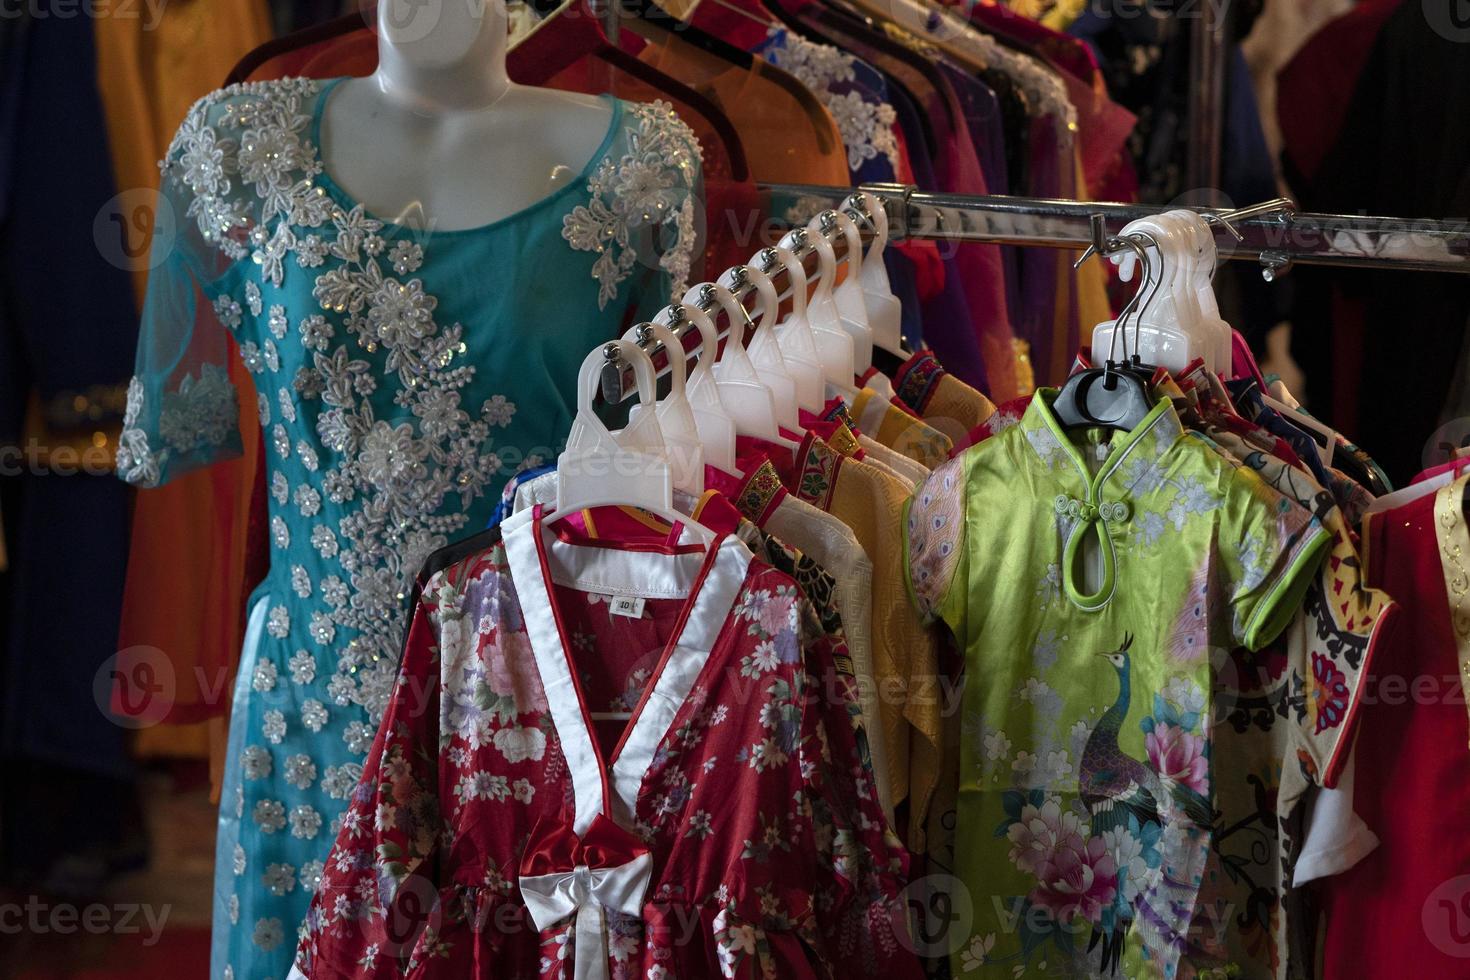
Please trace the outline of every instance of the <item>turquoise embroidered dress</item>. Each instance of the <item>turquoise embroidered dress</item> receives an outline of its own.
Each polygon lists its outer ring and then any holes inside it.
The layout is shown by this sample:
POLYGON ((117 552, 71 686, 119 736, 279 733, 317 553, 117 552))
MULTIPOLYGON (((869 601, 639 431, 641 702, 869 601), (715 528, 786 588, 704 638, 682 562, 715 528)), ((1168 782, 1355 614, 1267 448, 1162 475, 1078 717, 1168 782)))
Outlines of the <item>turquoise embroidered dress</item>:
POLYGON ((1236 647, 1261 648, 1291 619, 1331 539, 1314 516, 1183 428, 1167 398, 1132 432, 1066 431, 1051 413, 1056 390, 1042 388, 1017 423, 934 471, 910 502, 907 524, 910 588, 921 611, 951 628, 965 657, 955 869, 968 912, 951 962, 957 977, 1109 976, 1173 978, 1224 965, 1227 922, 1212 921, 1199 895, 1210 859, 1214 818, 1212 673, 1236 647))
POLYGON ((605 142, 577 179, 501 222, 461 231, 412 230, 370 214, 331 180, 318 155, 321 107, 337 82, 291 79, 234 86, 200 100, 180 129, 163 164, 162 228, 177 228, 152 276, 117 465, 125 480, 148 487, 238 451, 237 399, 226 369, 231 337, 253 378, 268 462, 270 571, 254 593, 234 698, 217 849, 212 977, 285 978, 298 930, 393 685, 411 581, 427 554, 484 524, 508 475, 554 457, 575 413, 575 379, 586 350, 617 335, 628 316, 651 314, 690 276, 699 186, 699 143, 666 104, 613 104, 605 142))

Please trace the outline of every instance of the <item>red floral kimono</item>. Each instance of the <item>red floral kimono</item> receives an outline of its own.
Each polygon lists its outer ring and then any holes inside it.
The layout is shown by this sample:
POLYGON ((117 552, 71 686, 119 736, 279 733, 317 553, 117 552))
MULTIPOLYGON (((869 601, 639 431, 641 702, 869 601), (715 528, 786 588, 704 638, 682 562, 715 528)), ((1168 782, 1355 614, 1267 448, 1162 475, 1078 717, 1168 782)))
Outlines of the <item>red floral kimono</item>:
POLYGON ((491 977, 502 980, 758 977, 785 980, 847 976, 921 977, 897 901, 908 859, 884 821, 845 706, 820 680, 839 649, 792 578, 755 560, 742 542, 727 536, 708 549, 655 537, 634 542, 590 541, 544 525, 538 507, 507 520, 501 541, 430 576, 413 615, 396 689, 308 914, 292 977, 491 977))

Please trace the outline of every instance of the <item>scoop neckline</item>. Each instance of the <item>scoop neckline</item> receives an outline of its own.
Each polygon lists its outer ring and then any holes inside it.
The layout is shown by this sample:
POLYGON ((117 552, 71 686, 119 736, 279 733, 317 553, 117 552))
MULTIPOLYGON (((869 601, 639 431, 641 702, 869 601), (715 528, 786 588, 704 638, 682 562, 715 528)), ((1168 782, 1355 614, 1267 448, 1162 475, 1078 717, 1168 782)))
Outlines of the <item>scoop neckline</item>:
POLYGON ((438 237, 465 236, 492 231, 542 210, 566 195, 586 185, 587 180, 609 152, 622 124, 624 108, 621 100, 607 93, 596 96, 611 106, 612 112, 607 130, 597 149, 572 181, 510 214, 485 224, 459 229, 415 228, 392 221, 375 213, 345 190, 332 176, 326 165, 322 147, 321 130, 326 104, 335 88, 351 76, 342 76, 328 81, 322 86, 313 109, 310 127, 310 137, 316 154, 318 171, 314 180, 333 200, 349 211, 360 207, 366 217, 378 222, 393 233, 391 237, 432 234, 438 237))

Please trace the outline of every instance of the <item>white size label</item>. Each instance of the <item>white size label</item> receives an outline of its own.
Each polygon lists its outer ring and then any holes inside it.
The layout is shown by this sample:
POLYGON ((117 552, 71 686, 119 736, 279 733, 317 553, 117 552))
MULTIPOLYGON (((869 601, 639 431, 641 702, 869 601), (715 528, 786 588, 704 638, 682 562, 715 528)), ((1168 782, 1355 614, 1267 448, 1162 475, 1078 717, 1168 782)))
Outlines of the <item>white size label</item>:
POLYGON ((632 618, 641 618, 645 607, 645 599, 640 597, 615 597, 610 602, 610 614, 632 618))

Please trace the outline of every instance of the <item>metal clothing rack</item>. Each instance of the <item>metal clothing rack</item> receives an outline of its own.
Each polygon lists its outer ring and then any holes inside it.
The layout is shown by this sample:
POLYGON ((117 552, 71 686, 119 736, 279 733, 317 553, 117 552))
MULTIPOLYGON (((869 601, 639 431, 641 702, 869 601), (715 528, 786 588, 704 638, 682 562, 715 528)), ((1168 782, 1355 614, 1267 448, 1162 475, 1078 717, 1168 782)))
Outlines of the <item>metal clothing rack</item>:
MULTIPOLYGON (((871 208, 882 206, 887 212, 890 240, 917 239, 1082 249, 1094 248, 1100 236, 1115 235, 1129 222, 1173 209, 1146 205, 928 193, 907 185, 875 183, 849 188, 775 184, 759 185, 763 194, 843 211, 859 223, 866 242, 872 238, 871 208)), ((1286 273, 1294 264, 1470 274, 1470 222, 1298 213, 1290 200, 1279 199, 1231 211, 1195 207, 1214 227, 1219 259, 1256 261, 1268 282, 1286 273)), ((604 400, 620 403, 636 391, 631 368, 611 349, 602 384, 604 400)), ((840 260, 846 255, 846 238, 834 223, 824 233, 840 260)), ((700 344, 699 332, 684 324, 675 326, 689 356, 700 344)), ((790 295, 789 276, 778 264, 770 274, 783 300, 790 295)), ((660 344, 644 342, 661 374, 667 372, 667 358, 660 344)), ((730 326, 717 303, 706 305, 724 340, 730 326)), ((815 251, 809 246, 799 253, 810 275, 817 269, 815 251)), ((732 290, 748 307, 755 288, 748 285, 732 290)))
POLYGON ((1224 131, 1226 73, 1230 51, 1229 38, 1234 13, 1231 0, 1204 0, 1192 14, 1188 21, 1189 67, 1187 115, 1188 137, 1184 174, 1187 188, 1218 188, 1221 183, 1222 151, 1224 131))

